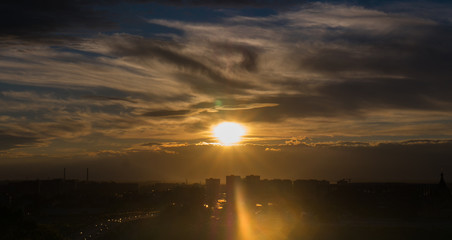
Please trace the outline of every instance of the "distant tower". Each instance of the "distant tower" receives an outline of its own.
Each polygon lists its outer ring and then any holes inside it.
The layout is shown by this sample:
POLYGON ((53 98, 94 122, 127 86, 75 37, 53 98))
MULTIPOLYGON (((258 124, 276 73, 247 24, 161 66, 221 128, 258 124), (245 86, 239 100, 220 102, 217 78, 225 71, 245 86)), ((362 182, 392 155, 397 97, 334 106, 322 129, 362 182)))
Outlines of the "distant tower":
POLYGON ((442 171, 441 174, 439 185, 442 186, 446 186, 446 184, 444 180, 444 176, 442 171))
POLYGON ((89 168, 87 168, 86 171, 86 180, 88 183, 89 179, 89 168))
POLYGON ((443 172, 441 172, 441 176, 440 181, 438 185, 439 196, 445 198, 446 198, 450 197, 451 194, 449 189, 445 181, 444 182, 444 177, 443 172))

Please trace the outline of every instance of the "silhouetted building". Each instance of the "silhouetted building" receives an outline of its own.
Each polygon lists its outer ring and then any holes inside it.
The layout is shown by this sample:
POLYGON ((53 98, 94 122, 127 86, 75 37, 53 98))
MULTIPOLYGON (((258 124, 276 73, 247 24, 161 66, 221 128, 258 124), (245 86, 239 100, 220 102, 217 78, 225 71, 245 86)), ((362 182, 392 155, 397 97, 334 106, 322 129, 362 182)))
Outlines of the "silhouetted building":
POLYGON ((251 185, 258 185, 260 181, 260 176, 256 175, 249 175, 245 177, 245 183, 251 185))
POLYGON ((229 203, 233 203, 235 199, 236 195, 236 191, 241 187, 241 178, 240 176, 230 175, 231 176, 226 176, 226 194, 227 202, 229 203))
POLYGON ((205 180, 206 186, 206 200, 208 205, 212 207, 214 207, 215 204, 219 198, 220 194, 220 179, 210 178, 205 180))
POLYGON ((253 205, 257 203, 261 198, 261 194, 262 190, 261 185, 260 176, 254 175, 249 175, 244 178, 243 182, 243 186, 244 196, 248 203, 253 205))
POLYGON ((330 189, 330 185, 328 181, 322 180, 299 180, 294 180, 293 187, 293 191, 296 198, 302 206, 307 207, 313 207, 323 203, 326 199, 327 194, 330 189))

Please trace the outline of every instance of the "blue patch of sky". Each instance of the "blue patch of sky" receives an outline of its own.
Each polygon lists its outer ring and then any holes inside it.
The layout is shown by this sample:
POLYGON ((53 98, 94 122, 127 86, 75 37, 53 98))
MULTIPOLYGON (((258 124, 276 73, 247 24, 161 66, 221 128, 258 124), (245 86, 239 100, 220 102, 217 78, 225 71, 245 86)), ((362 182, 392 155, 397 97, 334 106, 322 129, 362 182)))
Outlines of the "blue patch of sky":
POLYGON ((446 3, 450 3, 450 0, 433 0, 429 1, 423 0, 425 1, 419 0, 421 1, 403 0, 320 0, 318 1, 305 1, 308 2, 318 2, 330 4, 337 4, 354 5, 366 7, 371 8, 377 8, 381 6, 389 4, 404 3, 416 4, 423 3, 436 3, 441 4, 446 3))
MULTIPOLYGON (((161 19, 194 23, 220 23, 225 18, 232 16, 238 16, 263 17, 276 14, 276 10, 268 8, 254 8, 250 7, 244 8, 217 8, 202 6, 185 6, 167 5, 155 3, 138 4, 134 3, 121 3, 112 6, 109 10, 116 13, 117 19, 113 20, 118 23, 120 27, 119 32, 133 34, 148 37, 155 37, 156 35, 169 34, 182 35, 183 31, 155 24, 148 23, 148 20, 155 19, 161 19)), ((119 29, 115 29, 105 33, 110 34, 117 33, 119 29)))

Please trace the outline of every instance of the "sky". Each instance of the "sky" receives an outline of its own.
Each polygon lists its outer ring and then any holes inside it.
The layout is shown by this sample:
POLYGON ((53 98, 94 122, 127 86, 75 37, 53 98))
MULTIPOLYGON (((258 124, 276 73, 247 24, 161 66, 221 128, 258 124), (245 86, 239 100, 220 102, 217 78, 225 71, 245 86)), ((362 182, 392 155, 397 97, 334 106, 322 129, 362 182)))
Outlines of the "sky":
POLYGON ((138 0, 90 1, 86 0, 56 1, 7 0, 0 3, 0 180, 61 178, 65 167, 68 178, 82 179, 86 168, 90 168, 91 179, 102 181, 147 181, 151 180, 200 182, 209 177, 257 174, 264 178, 325 179, 333 182, 347 177, 355 181, 437 182, 441 171, 452 181, 452 4, 447 1, 297 1, 248 0, 244 1, 182 0, 164 1, 138 0), (222 146, 212 133, 213 126, 225 121, 236 122, 247 128, 242 141, 234 146, 222 146))

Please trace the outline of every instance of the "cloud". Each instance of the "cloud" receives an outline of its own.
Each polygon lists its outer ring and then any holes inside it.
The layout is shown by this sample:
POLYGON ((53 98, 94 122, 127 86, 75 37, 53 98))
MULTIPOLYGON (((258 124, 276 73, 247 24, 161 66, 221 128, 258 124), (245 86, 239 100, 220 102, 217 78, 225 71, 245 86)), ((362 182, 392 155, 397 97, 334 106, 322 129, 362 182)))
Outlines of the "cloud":
POLYGON ((147 112, 142 114, 143 116, 152 117, 173 117, 182 116, 187 114, 191 111, 187 110, 158 110, 160 111, 155 111, 147 112))
POLYGON ((33 136, 20 136, 13 135, 3 131, 0 131, 0 151, 14 148, 18 148, 23 147, 32 146, 38 143, 40 143, 39 138, 37 138, 33 136))
POLYGON ((237 80, 227 76, 220 71, 208 64, 204 56, 189 54, 184 54, 184 51, 190 51, 181 45, 173 42, 165 42, 133 36, 125 35, 114 35, 116 36, 104 38, 102 43, 108 46, 107 52, 116 56, 137 59, 144 61, 148 64, 148 61, 157 61, 161 63, 167 63, 173 73, 171 74, 173 79, 186 83, 194 89, 203 93, 221 93, 220 89, 229 89, 237 91, 241 91, 255 87, 249 83, 237 80))
POLYGON ((451 72, 445 65, 452 62, 449 53, 452 49, 446 44, 452 36, 444 30, 450 27, 429 18, 377 11, 364 8, 341 5, 314 4, 307 7, 274 16, 255 18, 250 17, 238 18, 223 24, 195 24, 163 20, 151 20, 152 23, 179 29, 185 32, 189 40, 209 39, 213 42, 218 42, 218 35, 233 42, 245 43, 250 48, 262 49, 256 57, 261 63, 255 62, 256 75, 250 77, 250 81, 261 76, 269 81, 263 82, 262 91, 270 91, 274 94, 259 94, 259 90, 250 101, 267 102, 278 106, 273 108, 221 113, 232 118, 239 116, 253 116, 250 121, 268 121, 283 120, 289 117, 315 117, 350 116, 364 117, 370 112, 391 109, 409 110, 413 109, 428 110, 451 111, 450 82, 446 80, 451 72), (287 72, 295 73, 291 76, 287 76, 287 72), (270 35, 279 37, 270 39, 270 35), (262 22, 266 24, 264 30, 262 22))
POLYGON ((289 140, 285 141, 285 145, 292 146, 294 146, 302 144, 302 143, 305 144, 305 142, 309 142, 310 139, 306 137, 293 137, 289 140))
POLYGON ((281 150, 282 149, 276 148, 265 148, 265 151, 280 152, 281 150))
POLYGON ((125 98, 112 97, 102 96, 84 96, 84 98, 93 100, 106 101, 124 101, 132 103, 137 103, 136 101, 127 99, 125 98))
POLYGON ((166 142, 162 143, 150 143, 136 144, 125 149, 121 152, 127 153, 144 151, 145 152, 151 151, 152 152, 156 152, 168 154, 178 154, 178 152, 174 150, 170 150, 172 149, 176 149, 185 147, 190 146, 186 143, 170 142, 166 142))
POLYGON ((228 56, 235 57, 236 54, 239 54, 240 61, 239 59, 236 63, 234 60, 234 65, 232 69, 236 68, 245 70, 249 72, 256 72, 258 69, 259 54, 262 50, 256 47, 244 44, 237 43, 221 42, 216 42, 211 44, 214 49, 219 53, 224 56, 228 56))
POLYGON ((162 144, 160 143, 145 143, 141 144, 141 146, 158 146, 162 144))
MULTIPOLYGON (((17 29, 4 31, 3 39, 11 35, 0 50, 0 83, 3 90, 0 95, 0 126, 16 137, 32 136, 42 140, 78 139, 99 134, 117 140, 143 139, 154 142, 211 142, 210 126, 220 121, 238 121, 249 125, 255 138, 246 141, 285 141, 292 136, 344 136, 357 138, 366 136, 370 139, 399 136, 411 138, 427 135, 444 138, 452 134, 452 88, 450 80, 452 59, 450 22, 448 16, 440 17, 450 5, 437 5, 421 15, 418 10, 391 11, 389 7, 376 8, 339 4, 311 3, 258 16, 226 14, 212 21, 187 22, 182 19, 153 19, 153 14, 141 19, 147 27, 172 33, 165 36, 137 31, 133 33, 104 31, 117 25, 108 18, 111 5, 103 2, 88 3, 83 1, 66 3, 46 2, 31 13, 36 4, 26 7, 24 12, 16 16, 3 15, 5 29, 22 15, 17 29), (71 32, 76 39, 65 38, 64 43, 56 44, 42 40, 35 44, 17 39, 29 37, 36 40, 41 36, 33 31, 26 35, 27 28, 38 30, 47 38, 71 32), (42 16, 36 24, 50 23, 43 29, 24 23, 31 18, 42 16), (76 13, 86 13, 65 16, 73 4, 76 13), (106 12, 92 9, 95 4, 101 4, 106 12), (93 21, 92 27, 85 24, 93 21)), ((294 138, 286 145, 310 145, 307 139, 294 138)), ((360 145, 353 139, 348 139, 338 145, 360 145)), ((187 4, 219 6, 208 2, 194 1, 187 4)), ((17 3, 7 2, 12 8, 12 13, 19 9, 17 3)))
POLYGON ((450 144, 451 142, 451 140, 437 140, 425 139, 423 140, 410 140, 402 142, 405 144, 450 144))

